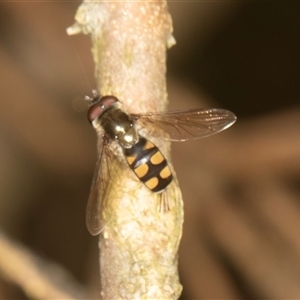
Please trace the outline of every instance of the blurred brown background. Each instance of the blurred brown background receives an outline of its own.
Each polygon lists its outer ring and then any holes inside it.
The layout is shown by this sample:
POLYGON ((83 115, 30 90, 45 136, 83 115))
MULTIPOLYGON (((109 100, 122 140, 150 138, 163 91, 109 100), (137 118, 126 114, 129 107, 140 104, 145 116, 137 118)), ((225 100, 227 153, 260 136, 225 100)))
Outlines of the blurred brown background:
MULTIPOLYGON (((206 139, 173 145, 173 160, 184 197, 186 218, 180 254, 180 272, 184 290, 182 299, 256 299, 263 298, 300 299, 300 113, 299 108, 300 80, 300 3, 273 2, 170 2, 169 7, 173 20, 177 45, 168 52, 168 82, 170 108, 223 107, 236 113, 238 120, 234 126, 223 133, 206 139)), ((93 68, 89 38, 85 36, 68 37, 64 30, 74 22, 74 15, 79 2, 53 2, 1 2, 0 7, 0 153, 1 157, 0 180, 0 227, 9 237, 22 243, 43 258, 58 263, 89 291, 91 297, 97 298, 97 238, 90 236, 85 226, 85 209, 96 157, 96 135, 86 120, 86 105, 82 99, 94 89, 93 68)), ((29 299, 22 290, 1 276, 0 281, 0 299, 29 299)))

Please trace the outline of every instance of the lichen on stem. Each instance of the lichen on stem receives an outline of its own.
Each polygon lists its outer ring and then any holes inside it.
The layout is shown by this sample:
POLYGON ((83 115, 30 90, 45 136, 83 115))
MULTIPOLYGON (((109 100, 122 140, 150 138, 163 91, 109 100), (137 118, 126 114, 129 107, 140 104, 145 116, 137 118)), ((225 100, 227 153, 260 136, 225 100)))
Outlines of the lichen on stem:
MULTIPOLYGON (((108 197, 107 211, 110 212, 110 218, 100 236, 99 244, 100 250, 101 292, 103 299, 177 299, 180 295, 182 287, 179 282, 177 267, 177 252, 182 232, 183 214, 183 207, 181 194, 175 179, 166 192, 170 207, 169 211, 162 212, 159 208, 161 196, 151 192, 139 182, 129 168, 121 168, 110 166, 113 171, 109 174, 119 182, 108 197)), ((76 16, 76 23, 67 30, 70 35, 80 32, 91 35, 92 43, 92 51, 95 64, 95 74, 98 91, 101 95, 116 95, 122 103, 122 110, 131 113, 136 113, 165 110, 167 103, 166 80, 166 49, 175 43, 172 34, 172 23, 167 8, 166 1, 119 1, 83 2, 78 9, 76 16)), ((164 140, 154 136, 146 136, 158 146, 170 162, 170 145, 164 140)), ((120 160, 114 159, 112 165, 120 164, 120 160)), ((147 129, 143 129, 143 134, 147 134, 147 129)))

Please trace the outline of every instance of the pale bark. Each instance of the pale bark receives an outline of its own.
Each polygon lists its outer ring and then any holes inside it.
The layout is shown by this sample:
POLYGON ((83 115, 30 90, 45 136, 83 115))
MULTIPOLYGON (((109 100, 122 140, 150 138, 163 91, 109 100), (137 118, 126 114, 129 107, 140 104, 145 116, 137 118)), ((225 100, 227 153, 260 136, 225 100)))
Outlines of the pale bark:
MULTIPOLYGON (((182 232, 183 214, 183 207, 181 195, 176 178, 166 191, 171 210, 164 212, 159 210, 160 195, 150 192, 135 176, 129 168, 118 166, 125 163, 122 157, 114 160, 111 166, 111 175, 117 183, 110 192, 107 210, 109 215, 105 217, 107 221, 106 227, 100 235, 100 256, 101 292, 103 299, 177 299, 180 295, 182 287, 179 282, 177 267, 177 252, 182 232)), ((93 56, 95 63, 95 73, 98 91, 102 95, 116 95, 122 103, 122 108, 129 113, 134 113, 165 110, 167 104, 166 81, 166 49, 173 44, 171 17, 168 13, 166 1, 124 1, 120 2, 110 1, 103 2, 84 2, 79 8, 76 15, 76 23, 67 30, 70 35, 81 32, 91 35, 93 56)), ((141 132, 159 147, 170 163, 169 155, 170 145, 160 138, 151 135, 151 129, 140 128, 141 132)))

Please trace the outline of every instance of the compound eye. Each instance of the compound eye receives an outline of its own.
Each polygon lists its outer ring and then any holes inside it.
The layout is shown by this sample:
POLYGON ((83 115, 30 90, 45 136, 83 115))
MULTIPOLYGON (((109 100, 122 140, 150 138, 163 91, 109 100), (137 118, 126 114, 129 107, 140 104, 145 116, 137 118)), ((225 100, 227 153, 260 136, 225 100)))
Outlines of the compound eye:
POLYGON ((105 106, 107 108, 111 106, 117 102, 119 102, 118 98, 114 97, 116 96, 108 95, 110 96, 104 96, 100 99, 99 104, 105 106))
POLYGON ((101 115, 104 109, 103 109, 104 107, 99 105, 99 103, 97 103, 93 105, 88 109, 87 115, 88 121, 91 123, 97 118, 101 115))
POLYGON ((107 109, 119 101, 115 96, 105 96, 100 99, 97 96, 92 102, 92 104, 89 109, 87 115, 88 121, 91 123, 97 118, 107 109))

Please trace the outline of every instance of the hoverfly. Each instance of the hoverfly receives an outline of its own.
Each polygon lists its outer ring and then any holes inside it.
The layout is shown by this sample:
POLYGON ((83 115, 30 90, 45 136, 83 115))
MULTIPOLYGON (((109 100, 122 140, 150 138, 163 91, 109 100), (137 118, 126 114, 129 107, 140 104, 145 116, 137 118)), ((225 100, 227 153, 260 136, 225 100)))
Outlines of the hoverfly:
POLYGON ((111 95, 99 97, 94 89, 94 98, 85 97, 90 103, 87 115, 89 121, 96 131, 98 139, 98 156, 87 207, 86 218, 86 222, 89 232, 93 235, 99 234, 103 228, 100 221, 102 212, 103 204, 106 194, 108 183, 112 180, 109 176, 109 161, 111 157, 118 154, 110 152, 110 144, 115 143, 119 150, 118 155, 123 153, 129 167, 135 174, 140 181, 151 191, 155 193, 162 193, 172 181, 173 177, 166 159, 158 147, 145 137, 140 134, 137 125, 141 125, 141 128, 150 126, 155 129, 166 132, 168 136, 163 138, 172 141, 183 141, 211 136, 226 129, 236 121, 236 116, 230 111, 223 109, 195 109, 165 112, 158 112, 139 114, 127 114, 120 107, 120 103, 117 97, 111 95))

